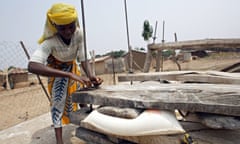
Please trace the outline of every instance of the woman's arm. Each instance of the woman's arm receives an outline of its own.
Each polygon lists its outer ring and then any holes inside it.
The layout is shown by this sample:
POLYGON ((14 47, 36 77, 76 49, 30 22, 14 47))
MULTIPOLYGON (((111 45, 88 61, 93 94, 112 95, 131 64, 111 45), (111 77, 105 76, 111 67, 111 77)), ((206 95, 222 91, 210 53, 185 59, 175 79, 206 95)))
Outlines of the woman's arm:
POLYGON ((89 61, 84 61, 80 63, 82 64, 81 65, 84 71, 87 76, 91 81, 94 85, 94 86, 98 86, 101 85, 101 84, 103 81, 101 78, 97 77, 94 75, 93 76, 92 70, 90 66, 89 61))
POLYGON ((88 78, 81 76, 79 76, 70 72, 67 72, 59 70, 52 68, 40 63, 34 62, 29 62, 28 67, 28 71, 32 73, 44 76, 53 77, 67 77, 80 82, 86 84, 90 83, 90 80, 88 78))
POLYGON ((28 71, 32 73, 44 76, 46 76, 51 77, 49 76, 58 77, 70 77, 70 72, 65 72, 60 70, 54 69, 50 67, 48 67, 43 64, 35 62, 29 62, 28 67, 28 71))
POLYGON ((87 60, 88 61, 83 61, 82 60, 81 65, 87 77, 92 78, 90 77, 95 77, 93 74, 92 69, 91 69, 89 61, 87 60))

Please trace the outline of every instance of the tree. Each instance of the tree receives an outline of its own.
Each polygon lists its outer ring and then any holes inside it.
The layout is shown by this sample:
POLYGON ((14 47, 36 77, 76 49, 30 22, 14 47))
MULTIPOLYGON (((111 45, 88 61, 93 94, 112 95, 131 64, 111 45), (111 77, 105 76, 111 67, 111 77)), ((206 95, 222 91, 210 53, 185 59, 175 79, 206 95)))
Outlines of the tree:
POLYGON ((126 55, 126 51, 122 50, 118 50, 120 51, 115 51, 109 52, 105 54, 104 55, 104 56, 109 55, 113 56, 115 58, 122 57, 125 53, 126 55))
POLYGON ((137 51, 146 51, 145 48, 141 47, 142 48, 137 47, 133 48, 137 51))
POLYGON ((148 20, 145 20, 143 25, 143 29, 142 36, 143 37, 145 41, 147 41, 151 38, 153 33, 153 29, 148 20))

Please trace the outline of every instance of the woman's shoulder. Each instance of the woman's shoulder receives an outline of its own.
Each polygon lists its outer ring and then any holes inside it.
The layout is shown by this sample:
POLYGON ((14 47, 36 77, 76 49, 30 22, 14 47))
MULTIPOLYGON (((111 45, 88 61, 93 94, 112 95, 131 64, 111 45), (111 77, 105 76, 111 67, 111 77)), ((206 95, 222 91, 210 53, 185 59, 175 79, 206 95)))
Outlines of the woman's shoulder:
POLYGON ((77 35, 82 36, 83 34, 83 32, 81 28, 77 27, 75 33, 77 35))
POLYGON ((58 36, 54 35, 50 37, 49 37, 41 44, 43 48, 44 47, 52 47, 52 46, 57 44, 57 37, 58 36))
POLYGON ((83 33, 81 29, 78 27, 77 27, 74 35, 75 39, 76 40, 81 41, 83 37, 83 33))

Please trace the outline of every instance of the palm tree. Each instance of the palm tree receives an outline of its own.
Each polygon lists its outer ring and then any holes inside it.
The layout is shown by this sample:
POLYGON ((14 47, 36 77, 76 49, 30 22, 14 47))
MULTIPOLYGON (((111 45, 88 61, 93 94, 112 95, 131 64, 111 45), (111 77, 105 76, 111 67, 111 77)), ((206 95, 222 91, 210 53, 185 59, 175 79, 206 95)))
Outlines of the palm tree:
POLYGON ((143 29, 142 36, 143 37, 145 41, 149 41, 150 38, 152 38, 153 30, 153 29, 148 20, 145 20, 143 25, 143 29))

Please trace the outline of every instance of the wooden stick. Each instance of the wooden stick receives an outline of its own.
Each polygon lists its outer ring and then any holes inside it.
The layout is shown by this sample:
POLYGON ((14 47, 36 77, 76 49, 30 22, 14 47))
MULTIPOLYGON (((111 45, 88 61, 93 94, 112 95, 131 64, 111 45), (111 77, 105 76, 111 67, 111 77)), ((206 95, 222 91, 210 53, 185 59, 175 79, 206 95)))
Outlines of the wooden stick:
MULTIPOLYGON (((50 96, 49 96, 47 91, 43 84, 39 75, 36 75, 39 82, 45 94, 49 101, 50 103, 51 101, 50 96)), ((30 60, 30 56, 23 42, 24 41, 20 41, 20 43, 28 59, 29 60, 30 60)))

